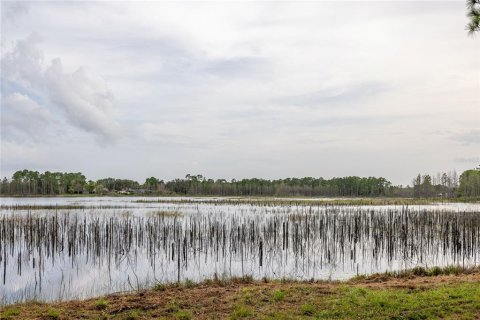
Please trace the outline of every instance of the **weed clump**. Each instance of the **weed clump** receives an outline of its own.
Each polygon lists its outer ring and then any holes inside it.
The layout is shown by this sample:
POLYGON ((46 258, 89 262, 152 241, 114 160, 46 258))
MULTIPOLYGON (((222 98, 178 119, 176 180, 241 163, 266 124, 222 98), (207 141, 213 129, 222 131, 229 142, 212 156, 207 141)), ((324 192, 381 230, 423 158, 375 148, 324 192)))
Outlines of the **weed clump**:
POLYGON ((12 317, 18 316, 20 313, 21 312, 17 309, 12 307, 4 310, 3 313, 0 314, 0 319, 8 319, 12 317))
POLYGON ((138 311, 136 310, 131 310, 127 315, 125 319, 126 320, 134 320, 138 319, 140 315, 138 311))
POLYGON ((178 303, 176 301, 172 300, 167 303, 165 311, 168 313, 178 313, 176 312, 180 311, 180 307, 178 303))
POLYGON ((273 298, 276 302, 283 301, 285 297, 285 292, 282 290, 278 290, 273 292, 273 298))
POLYGON ((166 290, 167 288, 168 287, 164 284, 162 283, 158 283, 154 285, 153 290, 156 291, 162 292, 166 290))
POLYGON ((108 305, 107 301, 103 298, 101 298, 95 302, 95 308, 98 310, 104 310, 106 309, 108 305))
POLYGON ((316 311, 316 308, 311 304, 307 303, 307 304, 302 305, 301 310, 301 314, 305 316, 314 316, 316 311))
POLYGON ((237 304, 234 308, 233 312, 231 314, 230 319, 234 320, 239 319, 250 317, 254 315, 253 309, 244 305, 245 304, 237 304))
POLYGON ((46 316, 47 319, 56 320, 54 319, 59 319, 61 314, 60 311, 59 311, 55 309, 50 309, 52 308, 48 309, 46 316))
POLYGON ((194 287, 195 283, 191 280, 187 278, 185 281, 184 285, 186 288, 190 288, 194 287))
POLYGON ((192 318, 192 314, 188 311, 184 310, 178 310, 174 315, 176 319, 181 320, 190 320, 192 318))

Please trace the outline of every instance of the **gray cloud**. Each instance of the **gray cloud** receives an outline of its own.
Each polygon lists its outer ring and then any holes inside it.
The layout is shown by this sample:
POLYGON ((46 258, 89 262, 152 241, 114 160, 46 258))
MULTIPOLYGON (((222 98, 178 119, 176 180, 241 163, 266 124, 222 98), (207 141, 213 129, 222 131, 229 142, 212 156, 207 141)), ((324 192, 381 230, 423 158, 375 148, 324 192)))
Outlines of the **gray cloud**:
POLYGON ((45 83, 51 100, 64 111, 71 123, 80 128, 93 133, 99 138, 102 143, 113 141, 117 136, 119 128, 117 123, 114 121, 111 113, 114 99, 113 94, 104 80, 99 76, 85 68, 80 68, 76 71, 72 73, 65 73, 60 59, 55 59, 45 73, 45 83))
POLYGON ((476 129, 473 130, 464 132, 451 135, 451 139, 459 142, 465 145, 476 144, 480 144, 480 130, 476 129))
POLYGON ((459 163, 463 163, 474 164, 480 163, 480 157, 458 157, 453 159, 455 160, 454 161, 459 163))
POLYGON ((14 93, 7 96, 2 96, 2 100, 1 135, 3 140, 21 143, 41 142, 47 135, 46 129, 52 122, 50 113, 27 96, 18 93, 14 93))
POLYGON ((380 94, 387 92, 390 86, 386 83, 367 82, 351 85, 348 87, 338 87, 318 90, 313 92, 308 92, 303 94, 290 96, 282 96, 275 99, 274 102, 281 105, 302 106, 309 107, 323 107, 327 108, 336 107, 354 106, 366 100, 370 100, 380 94))
POLYGON ((0 5, 1 9, 0 11, 1 15, 1 20, 2 26, 6 27, 7 24, 14 23, 16 18, 21 15, 26 14, 28 11, 28 7, 26 2, 20 1, 1 1, 0 5))
POLYGON ((218 76, 231 78, 234 77, 246 77, 250 78, 261 77, 263 78, 265 74, 269 72, 269 66, 268 61, 262 58, 248 57, 239 57, 237 58, 226 59, 222 59, 211 61, 207 61, 201 71, 218 76))
POLYGON ((229 57, 210 57, 204 52, 192 48, 190 44, 180 39, 164 36, 160 37, 154 36, 141 35, 126 39, 109 39, 102 44, 103 50, 110 51, 121 50, 130 63, 138 67, 140 72, 133 74, 128 74, 128 80, 142 81, 150 83, 155 82, 159 85, 169 85, 194 86, 217 79, 228 80, 243 78, 249 79, 256 78, 266 78, 270 73, 271 65, 267 59, 252 54, 229 57))
MULTIPOLYGON (((114 98, 113 94, 104 79, 91 70, 82 67, 71 73, 64 72, 61 59, 56 57, 44 71, 44 54, 39 48, 40 39, 38 35, 32 34, 27 39, 18 41, 13 50, 7 53, 2 61, 2 68, 4 72, 2 76, 2 81, 8 84, 3 88, 23 88, 22 91, 26 91, 30 88, 44 95, 62 111, 69 123, 81 129, 94 134, 100 143, 110 143, 118 137, 119 124, 113 119, 112 113, 114 98)), ((19 99, 20 93, 14 92, 13 97, 8 100, 11 109, 22 110, 23 106, 12 106, 17 103, 24 104, 25 99, 29 100, 30 105, 36 102, 27 97, 23 100, 19 99)), ((7 117, 4 121, 8 127, 15 123, 15 117, 7 117)), ((36 115, 23 114, 27 119, 36 115)), ((43 110, 37 105, 36 110, 43 110)))
POLYGON ((18 41, 12 51, 7 52, 1 61, 2 68, 3 72, 2 77, 2 81, 16 81, 23 85, 28 85, 33 87, 42 85, 42 68, 44 57, 43 52, 38 47, 38 45, 41 41, 41 37, 35 33, 31 33, 26 39, 18 41))

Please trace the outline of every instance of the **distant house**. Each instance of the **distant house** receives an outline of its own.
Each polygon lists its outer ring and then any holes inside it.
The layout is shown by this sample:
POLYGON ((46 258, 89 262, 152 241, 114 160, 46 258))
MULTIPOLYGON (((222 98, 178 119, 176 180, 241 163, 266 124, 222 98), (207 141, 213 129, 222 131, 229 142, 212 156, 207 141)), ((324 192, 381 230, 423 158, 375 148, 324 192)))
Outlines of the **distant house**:
POLYGON ((136 190, 131 188, 126 188, 122 189, 122 190, 118 192, 118 194, 127 195, 135 194, 136 192, 136 190))

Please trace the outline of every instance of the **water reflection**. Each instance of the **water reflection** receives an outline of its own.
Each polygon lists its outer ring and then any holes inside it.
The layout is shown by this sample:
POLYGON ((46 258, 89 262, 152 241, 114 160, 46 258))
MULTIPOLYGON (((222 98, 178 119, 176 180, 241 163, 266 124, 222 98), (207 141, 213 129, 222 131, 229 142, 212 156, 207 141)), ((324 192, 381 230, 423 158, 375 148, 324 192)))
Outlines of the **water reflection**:
MULTIPOLYGON (((450 207, 426 206, 413 207, 273 206, 179 204, 133 205, 130 199, 123 209, 107 209, 21 210, 3 209, 0 218, 0 269, 2 278, 1 295, 4 303, 33 299, 47 300, 81 298, 150 286, 157 282, 200 280, 218 275, 226 277, 248 275, 256 277, 310 279, 344 279, 354 275, 406 268, 421 265, 476 264, 480 249, 480 217, 478 208, 462 211, 454 210, 450 207)), ((112 200, 113 204, 118 205, 126 199, 112 200)))

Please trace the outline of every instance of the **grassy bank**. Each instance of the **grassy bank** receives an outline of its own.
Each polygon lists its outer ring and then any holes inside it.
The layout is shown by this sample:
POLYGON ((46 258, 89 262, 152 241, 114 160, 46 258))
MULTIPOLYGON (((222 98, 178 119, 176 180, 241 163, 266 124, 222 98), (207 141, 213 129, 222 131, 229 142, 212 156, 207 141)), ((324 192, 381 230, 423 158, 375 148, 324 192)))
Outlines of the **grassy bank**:
POLYGON ((118 294, 94 299, 46 304, 34 302, 5 306, 1 313, 1 319, 196 319, 480 319, 480 269, 440 268, 427 269, 418 268, 410 271, 360 277, 344 282, 254 281, 250 278, 234 279, 228 281, 212 280, 197 284, 187 282, 183 284, 159 285, 150 290, 125 294, 118 294))

